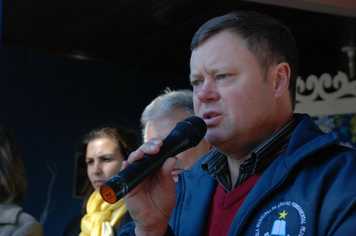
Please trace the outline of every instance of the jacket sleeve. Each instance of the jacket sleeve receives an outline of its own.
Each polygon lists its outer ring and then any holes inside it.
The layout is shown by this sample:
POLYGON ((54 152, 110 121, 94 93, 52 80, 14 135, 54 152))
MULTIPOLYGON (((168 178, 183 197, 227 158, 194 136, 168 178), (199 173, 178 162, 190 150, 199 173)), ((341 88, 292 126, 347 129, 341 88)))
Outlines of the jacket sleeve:
POLYGON ((17 224, 19 226, 16 231, 11 234, 13 236, 43 236, 44 234, 42 226, 39 223, 35 218, 28 214, 23 212, 19 215, 17 224))
MULTIPOLYGON (((133 221, 131 221, 122 228, 118 235, 119 236, 135 236, 135 222, 133 221)), ((168 226, 167 231, 164 236, 174 236, 174 234, 170 226, 168 226)))
POLYGON ((119 236, 134 236, 135 234, 134 229, 135 231, 135 225, 134 221, 130 221, 132 222, 127 223, 120 231, 118 235, 119 236))
POLYGON ((347 208, 348 210, 345 211, 334 223, 330 229, 328 235, 339 236, 347 235, 353 232, 356 232, 356 197, 354 197, 347 208))

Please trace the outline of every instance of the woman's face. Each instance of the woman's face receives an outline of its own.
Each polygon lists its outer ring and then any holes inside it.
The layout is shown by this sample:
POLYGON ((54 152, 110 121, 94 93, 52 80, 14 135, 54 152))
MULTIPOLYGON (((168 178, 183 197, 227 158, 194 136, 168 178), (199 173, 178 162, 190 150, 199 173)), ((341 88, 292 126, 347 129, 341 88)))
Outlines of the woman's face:
POLYGON ((93 187, 99 192, 101 186, 106 182, 113 176, 120 172, 122 163, 124 159, 119 146, 117 143, 108 138, 98 138, 93 140, 88 143, 86 153, 87 173, 93 187))

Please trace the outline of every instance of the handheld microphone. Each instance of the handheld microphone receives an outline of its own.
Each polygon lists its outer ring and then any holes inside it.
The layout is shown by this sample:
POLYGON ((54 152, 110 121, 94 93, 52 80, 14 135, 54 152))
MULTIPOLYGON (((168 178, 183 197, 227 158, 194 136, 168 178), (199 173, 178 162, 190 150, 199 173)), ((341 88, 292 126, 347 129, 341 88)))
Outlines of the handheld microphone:
POLYGON ((205 135, 207 130, 207 127, 204 121, 200 118, 196 116, 192 116, 177 123, 176 127, 171 132, 163 141, 163 144, 158 153, 154 155, 149 155, 145 154, 142 159, 138 160, 108 180, 105 184, 101 186, 100 191, 101 195, 106 202, 113 204, 119 200, 144 180, 149 176, 158 170, 167 158, 172 157, 190 148, 198 145, 205 135))

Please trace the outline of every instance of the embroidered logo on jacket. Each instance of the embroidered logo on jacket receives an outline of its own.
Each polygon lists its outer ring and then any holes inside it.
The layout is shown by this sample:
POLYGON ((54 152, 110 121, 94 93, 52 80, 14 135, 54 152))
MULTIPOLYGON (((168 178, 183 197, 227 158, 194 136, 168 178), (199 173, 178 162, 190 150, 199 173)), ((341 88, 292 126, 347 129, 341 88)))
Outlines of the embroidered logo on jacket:
POLYGON ((306 232, 306 217, 304 212, 301 206, 294 202, 288 201, 283 202, 279 202, 278 204, 274 205, 264 212, 259 218, 256 224, 255 232, 255 236, 290 236, 294 235, 303 236, 306 232))

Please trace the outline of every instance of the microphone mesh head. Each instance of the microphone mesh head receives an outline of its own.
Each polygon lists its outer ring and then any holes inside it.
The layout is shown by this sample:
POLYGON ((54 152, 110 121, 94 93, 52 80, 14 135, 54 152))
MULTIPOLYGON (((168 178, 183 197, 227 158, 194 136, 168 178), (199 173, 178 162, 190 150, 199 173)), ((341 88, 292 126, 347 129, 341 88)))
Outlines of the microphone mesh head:
POLYGON ((199 117, 195 116, 193 116, 185 119, 177 123, 176 127, 175 129, 180 131, 187 136, 190 141, 190 145, 194 146, 198 145, 205 135, 207 130, 207 127, 204 121, 204 120, 199 117))

